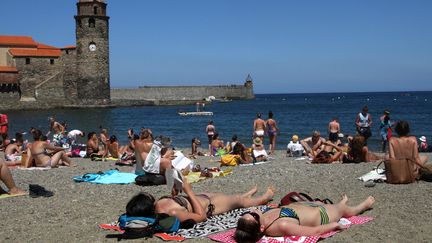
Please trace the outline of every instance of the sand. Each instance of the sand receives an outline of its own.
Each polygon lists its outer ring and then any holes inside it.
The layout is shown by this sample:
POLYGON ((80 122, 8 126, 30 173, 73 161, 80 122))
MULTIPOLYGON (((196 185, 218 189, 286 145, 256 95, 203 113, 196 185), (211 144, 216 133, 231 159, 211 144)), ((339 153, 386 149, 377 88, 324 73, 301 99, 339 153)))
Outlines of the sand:
MULTIPOLYGON (((432 184, 423 181, 407 185, 390 185, 382 183, 370 188, 356 178, 372 169, 377 163, 319 165, 309 164, 304 161, 297 161, 286 157, 284 151, 277 151, 272 162, 265 165, 234 168, 234 173, 226 177, 207 180, 192 185, 196 192, 208 191, 212 192, 241 193, 258 184, 261 193, 270 185, 275 185, 278 189, 275 196, 275 203, 289 191, 302 191, 316 197, 331 199, 336 202, 344 192, 348 195, 352 204, 358 203, 369 195, 373 195, 377 199, 373 209, 363 214, 376 218, 372 222, 353 227, 324 241, 327 242, 432 242, 432 225, 429 221, 432 217, 432 184)), ((56 194, 50 198, 32 198, 28 196, 0 199, 0 242, 113 242, 117 240, 104 238, 110 232, 98 228, 98 224, 114 222, 125 210, 125 205, 132 196, 141 191, 149 192, 158 197, 167 194, 166 186, 142 187, 135 185, 96 185, 88 183, 75 183, 71 177, 82 174, 118 168, 122 171, 129 172, 133 168, 115 166, 113 162, 93 162, 88 159, 73 159, 79 166, 75 168, 63 168, 44 171, 24 171, 13 168, 12 173, 19 187, 27 190, 30 183, 42 185, 56 194)), ((218 162, 209 162, 215 158, 200 157, 194 162, 203 166, 218 166, 218 162)), ((207 238, 187 241, 190 242, 211 242, 207 238)), ((155 238, 149 241, 161 241, 155 238)))

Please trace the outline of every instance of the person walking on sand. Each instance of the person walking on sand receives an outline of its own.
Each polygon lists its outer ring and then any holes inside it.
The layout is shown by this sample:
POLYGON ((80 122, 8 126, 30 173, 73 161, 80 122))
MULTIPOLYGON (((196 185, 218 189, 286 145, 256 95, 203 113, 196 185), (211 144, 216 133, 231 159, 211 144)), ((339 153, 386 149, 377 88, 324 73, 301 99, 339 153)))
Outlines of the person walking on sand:
POLYGON ((279 127, 278 129, 277 123, 273 118, 273 112, 271 111, 269 111, 268 116, 268 118, 266 122, 267 128, 267 133, 269 137, 270 142, 269 147, 269 154, 273 154, 276 147, 276 137, 279 132, 279 127))
POLYGON ((216 129, 214 125, 212 120, 210 120, 206 128, 206 132, 208 139, 208 143, 209 155, 213 154, 212 153, 212 147, 213 137, 216 132, 216 129))
POLYGON ((329 135, 329 139, 332 143, 336 143, 339 138, 340 129, 340 125, 337 118, 333 118, 329 123, 328 128, 329 135))
POLYGON ((259 113, 255 116, 257 117, 254 121, 253 125, 253 129, 254 133, 253 132, 254 137, 259 137, 262 141, 264 140, 264 136, 266 128, 266 124, 264 120, 260 117, 262 116, 261 113, 259 113))
POLYGON ((368 107, 366 106, 364 106, 361 112, 358 114, 355 122, 356 124, 358 134, 364 137, 366 142, 367 142, 367 139, 372 135, 371 130, 372 120, 371 116, 368 112, 368 107))

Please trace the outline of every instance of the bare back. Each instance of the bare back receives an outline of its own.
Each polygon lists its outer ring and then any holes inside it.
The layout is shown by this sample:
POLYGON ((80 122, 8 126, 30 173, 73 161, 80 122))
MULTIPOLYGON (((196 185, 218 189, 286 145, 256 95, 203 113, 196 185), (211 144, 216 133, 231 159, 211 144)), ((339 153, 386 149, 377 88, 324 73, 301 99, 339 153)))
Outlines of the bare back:
POLYGON ((254 122, 254 131, 256 131, 265 130, 266 124, 265 126, 265 121, 259 118, 257 118, 254 122))
POLYGON ((331 121, 329 124, 329 132, 334 133, 338 133, 340 130, 340 126, 338 122, 336 121, 331 121))
POLYGON ((416 138, 412 137, 402 137, 398 138, 393 136, 390 140, 389 145, 389 156, 390 158, 401 159, 416 159, 419 157, 417 149, 417 142, 416 138))

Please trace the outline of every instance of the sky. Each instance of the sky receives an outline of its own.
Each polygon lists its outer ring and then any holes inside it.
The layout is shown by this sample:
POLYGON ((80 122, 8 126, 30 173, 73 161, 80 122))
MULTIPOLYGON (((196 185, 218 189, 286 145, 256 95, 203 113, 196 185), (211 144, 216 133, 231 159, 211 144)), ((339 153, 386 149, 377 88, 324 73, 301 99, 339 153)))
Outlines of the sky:
MULTIPOLYGON (((145 85, 201 85, 242 84, 249 73, 253 77, 255 93, 306 93, 329 92, 396 91, 432 91, 432 1, 426 0, 314 0, 268 0, 107 0, 110 19, 110 70, 112 87, 135 87, 145 85)), ((21 35, 32 36, 36 41, 60 47, 75 44, 75 28, 76 0, 46 0, 40 1, 28 0, 12 1, 0 0, 3 23, 0 29, 0 35, 21 35)))

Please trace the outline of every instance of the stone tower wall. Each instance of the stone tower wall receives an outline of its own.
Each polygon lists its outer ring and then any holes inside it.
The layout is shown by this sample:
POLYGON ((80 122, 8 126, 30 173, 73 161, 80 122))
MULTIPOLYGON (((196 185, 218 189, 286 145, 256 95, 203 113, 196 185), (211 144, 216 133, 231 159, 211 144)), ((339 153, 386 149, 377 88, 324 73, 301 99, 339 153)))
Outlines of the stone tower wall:
POLYGON ((99 2, 77 2, 78 14, 76 17, 75 15, 76 23, 77 65, 77 94, 79 101, 84 104, 108 104, 110 101, 110 88, 109 65, 109 17, 106 16, 106 4, 99 2), (96 50, 91 52, 89 48, 90 44, 96 44, 96 50), (97 7, 97 13, 94 13, 95 7, 97 7))

